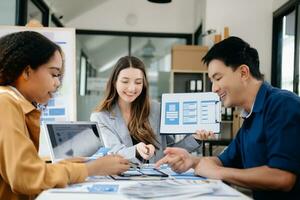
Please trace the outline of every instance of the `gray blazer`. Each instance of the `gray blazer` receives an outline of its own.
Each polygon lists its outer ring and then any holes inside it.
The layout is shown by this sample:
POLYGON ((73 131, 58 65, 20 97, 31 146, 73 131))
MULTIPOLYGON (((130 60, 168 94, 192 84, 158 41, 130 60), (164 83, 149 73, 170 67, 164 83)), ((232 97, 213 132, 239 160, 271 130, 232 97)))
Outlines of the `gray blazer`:
MULTIPOLYGON (((119 154, 130 160, 135 160, 136 154, 136 145, 133 144, 129 131, 123 118, 118 104, 115 104, 111 112, 104 111, 100 112, 92 112, 90 119, 92 121, 98 122, 100 130, 104 143, 105 147, 111 148, 110 152, 119 154)), ((151 104, 151 108, 149 117, 149 121, 159 143, 159 150, 156 150, 155 155, 150 159, 150 163, 156 162, 158 160, 163 157, 163 150, 168 146, 179 147, 187 149, 190 152, 200 147, 196 140, 194 139, 192 135, 189 135, 177 143, 174 143, 174 138, 170 135, 160 135, 160 103, 152 101, 151 104)))

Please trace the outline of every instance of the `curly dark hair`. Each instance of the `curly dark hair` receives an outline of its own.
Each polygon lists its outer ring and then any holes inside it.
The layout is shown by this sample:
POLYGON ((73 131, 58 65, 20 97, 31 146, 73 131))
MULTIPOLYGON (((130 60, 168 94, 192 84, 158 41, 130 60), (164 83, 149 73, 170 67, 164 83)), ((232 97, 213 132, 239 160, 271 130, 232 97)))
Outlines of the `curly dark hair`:
MULTIPOLYGON (((62 51, 60 47, 56 44, 41 34, 33 31, 23 31, 9 34, 0 38, 0 85, 9 85, 15 81, 22 73, 24 69, 28 66, 35 70, 45 63, 47 63, 57 50, 62 56, 62 51)), ((61 71, 63 72, 64 66, 61 71)))

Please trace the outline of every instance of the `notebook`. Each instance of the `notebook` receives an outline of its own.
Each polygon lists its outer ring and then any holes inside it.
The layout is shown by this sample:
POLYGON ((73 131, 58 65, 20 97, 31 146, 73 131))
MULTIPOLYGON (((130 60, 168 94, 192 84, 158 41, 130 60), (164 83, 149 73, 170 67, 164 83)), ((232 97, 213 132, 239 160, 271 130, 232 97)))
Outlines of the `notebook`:
POLYGON ((104 147, 103 141, 98 127, 97 122, 69 122, 43 122, 42 127, 43 127, 50 151, 50 157, 52 162, 56 162, 64 159, 76 157, 86 157, 88 160, 92 158, 95 159, 95 153, 98 152, 98 155, 100 149, 104 147))

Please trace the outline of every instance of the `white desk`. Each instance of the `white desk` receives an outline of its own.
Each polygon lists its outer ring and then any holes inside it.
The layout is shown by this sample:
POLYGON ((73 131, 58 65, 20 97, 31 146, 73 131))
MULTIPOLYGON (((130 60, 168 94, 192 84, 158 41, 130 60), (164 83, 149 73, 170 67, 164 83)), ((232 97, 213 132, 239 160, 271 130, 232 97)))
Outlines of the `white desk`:
MULTIPOLYGON (((51 190, 47 190, 43 192, 38 196, 36 200, 72 200, 97 200, 101 199, 110 200, 123 200, 132 199, 125 196, 121 193, 120 192, 120 188, 128 186, 137 182, 133 181, 109 181, 109 184, 118 184, 119 186, 119 190, 117 193, 107 194, 102 194, 80 193, 63 193, 51 192, 51 190)), ((234 189, 227 185, 223 183, 221 183, 223 188, 229 191, 233 191, 239 195, 237 196, 224 196, 206 195, 202 195, 194 198, 194 199, 215 200, 233 200, 237 199, 242 200, 249 200, 250 198, 234 189)), ((169 198, 159 198, 164 200, 172 198, 172 200, 178 199, 178 200, 183 198, 181 197, 176 197, 173 196, 169 198)), ((161 182, 157 180, 158 184, 161 182)))

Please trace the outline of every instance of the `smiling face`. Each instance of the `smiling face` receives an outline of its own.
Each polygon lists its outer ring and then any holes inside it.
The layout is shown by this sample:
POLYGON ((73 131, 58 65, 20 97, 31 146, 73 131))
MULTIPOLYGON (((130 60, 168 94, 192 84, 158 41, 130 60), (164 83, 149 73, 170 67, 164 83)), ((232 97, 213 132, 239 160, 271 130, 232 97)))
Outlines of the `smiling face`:
POLYGON ((215 59, 209 63, 208 68, 208 75, 212 82, 212 91, 217 93, 220 97, 225 107, 228 107, 239 106, 243 104, 243 102, 245 90, 241 73, 240 68, 237 68, 234 72, 231 67, 226 66, 222 61, 215 59))
POLYGON ((133 102, 141 93, 142 92, 144 83, 143 82, 144 80, 144 76, 142 70, 135 68, 130 67, 122 70, 120 72, 117 79, 116 84, 116 89, 119 96, 119 100, 120 102, 129 104, 133 102))
POLYGON ((57 90, 61 83, 60 81, 62 68, 63 64, 61 55, 57 50, 48 62, 40 66, 35 70, 29 67, 27 67, 19 78, 22 79, 19 85, 17 85, 17 88, 28 101, 43 104, 47 103, 49 99, 53 97, 53 93, 57 90))

